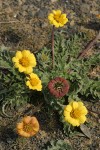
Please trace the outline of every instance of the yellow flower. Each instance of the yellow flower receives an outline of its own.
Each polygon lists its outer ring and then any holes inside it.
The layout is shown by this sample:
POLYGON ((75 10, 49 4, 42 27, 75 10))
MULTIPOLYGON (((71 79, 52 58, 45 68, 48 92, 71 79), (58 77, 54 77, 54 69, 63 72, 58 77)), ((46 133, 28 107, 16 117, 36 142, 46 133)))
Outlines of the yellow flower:
POLYGON ((66 14, 62 14, 61 10, 53 10, 53 13, 50 13, 48 16, 48 18, 51 24, 58 28, 58 27, 62 27, 63 26, 68 22, 68 17, 67 19, 66 14))
POLYGON ((36 134, 39 130, 39 125, 38 121, 36 117, 27 116, 23 118, 21 122, 17 123, 17 125, 16 129, 18 134, 25 137, 30 137, 36 134))
POLYGON ((36 59, 34 55, 35 54, 33 54, 28 50, 24 50, 22 51, 17 51, 15 57, 12 58, 12 60, 14 63, 16 68, 18 68, 19 72, 23 72, 27 74, 31 73, 33 71, 33 67, 37 66, 36 65, 36 59))
POLYGON ((66 106, 64 110, 64 117, 65 121, 66 121, 73 125, 74 126, 79 126, 79 125, 84 123, 86 120, 86 115, 88 112, 86 108, 82 102, 79 102, 73 101, 69 103, 70 104, 66 106))
POLYGON ((29 76, 28 78, 27 76, 28 81, 26 81, 26 84, 30 89, 40 91, 42 90, 42 86, 41 81, 37 75, 33 73, 32 72, 29 76))

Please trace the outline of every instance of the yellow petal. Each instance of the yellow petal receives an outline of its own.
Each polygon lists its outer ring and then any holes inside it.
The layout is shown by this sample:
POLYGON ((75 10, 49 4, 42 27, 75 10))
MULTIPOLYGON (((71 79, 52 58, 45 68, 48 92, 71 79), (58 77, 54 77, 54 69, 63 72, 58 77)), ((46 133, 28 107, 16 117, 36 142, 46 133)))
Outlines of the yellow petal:
POLYGON ((65 25, 60 23, 59 22, 59 26, 62 27, 65 25))
POLYGON ((81 109, 81 113, 85 115, 89 112, 88 111, 85 106, 82 106, 81 109))
POLYGON ((38 85, 37 85, 35 89, 38 91, 41 91, 42 89, 42 85, 40 84, 38 85))
POLYGON ((61 16, 64 20, 66 18, 66 14, 62 14, 61 16))
POLYGON ((27 116, 23 118, 23 122, 27 124, 31 121, 31 117, 29 116, 27 116))
POLYGON ((80 117, 79 120, 80 124, 83 124, 86 120, 86 115, 85 117, 84 115, 80 117))
POLYGON ((23 129, 23 122, 19 123, 17 125, 17 129, 23 129))
POLYGON ((74 126, 79 126, 80 124, 78 120, 73 118, 71 118, 67 121, 74 126))
POLYGON ((79 108, 78 107, 78 102, 74 102, 76 101, 72 102, 72 105, 73 109, 79 108))
POLYGON ((31 73, 30 76, 30 78, 36 78, 37 79, 38 78, 37 74, 33 73, 31 73))
POLYGON ((28 81, 26 81, 26 85, 29 86, 30 84, 30 82, 28 81))
POLYGON ((58 28, 59 27, 59 23, 57 23, 54 19, 53 21, 53 25, 56 25, 54 26, 58 28))
POLYGON ((30 65, 29 68, 28 66, 25 70, 25 73, 28 74, 32 73, 33 69, 30 65))
POLYGON ((30 137, 30 134, 25 132, 26 131, 20 130, 18 131, 19 135, 20 135, 24 137, 30 137))
POLYGON ((61 10, 53 10, 53 13, 56 15, 61 15, 61 10))
POLYGON ((15 58, 16 57, 19 59, 23 58, 22 57, 22 52, 21 51, 17 51, 16 54, 15 58))
POLYGON ((68 20, 67 18, 63 20, 64 25, 65 24, 69 21, 68 20))
POLYGON ((15 67, 18 68, 19 72, 24 72, 25 70, 25 68, 19 64, 20 65, 15 64, 15 67))
POLYGON ((36 60, 35 56, 33 55, 35 54, 30 54, 30 65, 32 65, 32 67, 35 67, 37 63, 36 60))
POLYGON ((19 62, 19 59, 15 57, 14 58, 13 56, 12 61, 16 63, 17 62, 19 62))
POLYGON ((78 103, 79 107, 83 106, 83 104, 80 100, 78 103))
POLYGON ((70 114, 70 113, 65 111, 64 110, 64 115, 66 120, 68 120, 70 117, 71 119, 70 114))
POLYGON ((72 110, 72 109, 71 105, 68 105, 65 107, 65 111, 71 112, 72 110))
POLYGON ((27 57, 32 53, 28 50, 23 50, 22 53, 22 55, 26 57, 27 55, 27 57))
POLYGON ((54 19, 54 15, 53 14, 49 14, 48 17, 49 20, 53 20, 54 19))

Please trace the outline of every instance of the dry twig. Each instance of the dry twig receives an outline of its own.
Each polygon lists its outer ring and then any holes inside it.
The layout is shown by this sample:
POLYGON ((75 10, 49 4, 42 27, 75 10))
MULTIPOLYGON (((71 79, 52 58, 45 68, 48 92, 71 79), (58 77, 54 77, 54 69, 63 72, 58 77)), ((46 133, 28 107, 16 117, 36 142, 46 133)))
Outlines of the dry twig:
POLYGON ((84 57, 84 56, 89 49, 91 49, 98 39, 100 39, 100 30, 98 34, 89 44, 88 43, 85 49, 83 50, 82 51, 77 58, 79 59, 83 57, 84 57))
POLYGON ((8 21, 8 22, 5 21, 3 22, 4 21, 0 22, 0 24, 6 24, 19 22, 21 21, 17 20, 13 20, 12 21, 8 21))

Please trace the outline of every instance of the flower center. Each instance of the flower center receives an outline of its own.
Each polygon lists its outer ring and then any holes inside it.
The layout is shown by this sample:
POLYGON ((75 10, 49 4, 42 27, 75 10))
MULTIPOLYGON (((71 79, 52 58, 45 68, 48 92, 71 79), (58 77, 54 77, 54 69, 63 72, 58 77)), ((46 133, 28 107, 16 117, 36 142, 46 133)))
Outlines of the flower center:
POLYGON ((23 130, 28 133, 33 132, 33 126, 30 122, 29 124, 24 124, 23 130))
POLYGON ((54 18, 59 24, 60 20, 60 16, 62 15, 57 16, 59 15, 55 15, 54 18))
POLYGON ((32 86, 36 86, 39 82, 36 78, 32 78, 31 80, 30 78, 30 82, 32 86))
POLYGON ((61 82, 57 82, 57 84, 56 82, 54 88, 59 91, 61 91, 63 87, 63 84, 61 82))
POLYGON ((76 109, 70 113, 71 117, 74 118, 79 118, 81 115, 81 113, 79 109, 76 109))
POLYGON ((28 67, 29 65, 29 59, 26 57, 22 57, 19 61, 20 64, 24 67, 28 67))

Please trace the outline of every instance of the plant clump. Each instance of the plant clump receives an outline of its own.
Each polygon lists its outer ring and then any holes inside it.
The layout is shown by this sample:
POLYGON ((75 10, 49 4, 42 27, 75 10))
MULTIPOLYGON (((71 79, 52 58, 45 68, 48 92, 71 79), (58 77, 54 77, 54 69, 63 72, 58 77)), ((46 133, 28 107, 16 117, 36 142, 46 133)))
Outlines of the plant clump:
MULTIPOLYGON (((14 52, 6 50, 1 50, 0 60, 1 62, 0 66, 1 70, 0 75, 1 79, 0 80, 1 85, 0 90, 0 95, 2 106, 2 111, 4 114, 6 106, 10 104, 14 108, 24 103, 32 103, 34 106, 37 99, 32 99, 32 96, 35 95, 35 91, 41 92, 43 99, 43 103, 47 105, 49 110, 51 108, 59 114, 59 120, 63 123, 64 127, 63 126, 64 131, 67 135, 78 127, 85 123, 86 124, 88 110, 83 103, 83 99, 92 99, 95 101, 100 98, 99 89, 100 84, 98 74, 92 77, 90 72, 96 68, 95 72, 98 72, 99 68, 98 69, 100 57, 99 56, 99 52, 95 50, 89 57, 86 57, 84 50, 81 50, 81 48, 87 40, 86 34, 81 33, 72 35, 69 39, 64 35, 66 32, 63 34, 59 33, 55 30, 54 34, 54 27, 63 27, 68 21, 66 14, 62 14, 60 10, 55 10, 49 14, 48 18, 50 22, 53 26, 52 31, 52 43, 51 48, 46 47, 36 54, 36 56, 29 50, 25 50, 14 52)), ((28 116, 22 120, 22 122, 17 125, 18 134, 23 135, 21 136, 29 137, 34 135, 38 132, 39 128, 39 124, 36 118, 28 116), (36 122, 36 128, 34 127, 36 122)))

